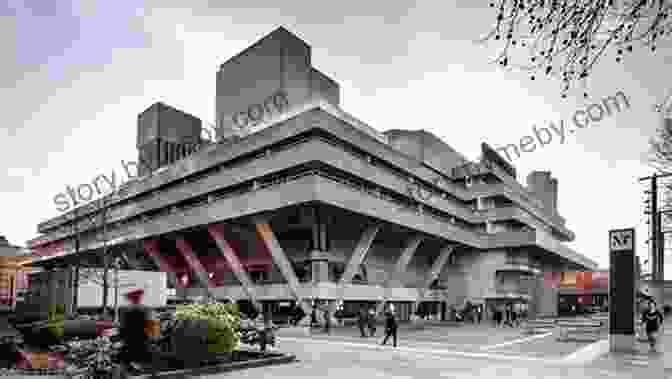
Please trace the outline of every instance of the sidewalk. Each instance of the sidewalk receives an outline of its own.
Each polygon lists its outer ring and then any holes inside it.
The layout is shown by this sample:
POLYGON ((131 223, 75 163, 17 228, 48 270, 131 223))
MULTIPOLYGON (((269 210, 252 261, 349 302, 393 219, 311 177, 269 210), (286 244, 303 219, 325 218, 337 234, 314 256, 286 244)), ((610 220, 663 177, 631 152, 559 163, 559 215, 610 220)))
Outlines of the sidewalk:
POLYGON ((672 321, 668 318, 664 324, 664 329, 661 335, 660 347, 661 353, 661 358, 664 363, 664 370, 672 370, 672 321))
POLYGON ((664 371, 668 375, 672 374, 672 322, 668 318, 664 325, 664 331, 660 334, 660 338, 658 346, 658 351, 654 353, 650 352, 648 342, 639 342, 639 338, 636 338, 635 351, 631 353, 615 353, 609 352, 609 341, 606 339, 589 347, 602 351, 597 353, 591 352, 586 352, 586 356, 591 356, 594 358, 586 357, 588 366, 594 368, 604 368, 620 370, 625 370, 632 373, 638 372, 644 370, 643 372, 659 373, 664 371))

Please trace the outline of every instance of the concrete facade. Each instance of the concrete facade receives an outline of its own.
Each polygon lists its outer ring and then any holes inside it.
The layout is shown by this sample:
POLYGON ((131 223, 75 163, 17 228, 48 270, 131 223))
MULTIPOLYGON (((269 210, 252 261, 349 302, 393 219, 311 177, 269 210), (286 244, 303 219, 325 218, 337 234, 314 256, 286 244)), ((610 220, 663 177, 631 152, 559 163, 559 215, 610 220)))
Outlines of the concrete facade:
MULTIPOLYGON (((100 231, 79 218, 102 211, 92 203, 38 225, 41 236, 28 243, 35 249, 55 249, 58 253, 33 263, 47 267, 100 263, 104 245, 110 255, 129 255, 128 269, 173 270, 178 296, 203 295, 262 303, 292 300, 309 312, 318 300, 331 310, 343 303, 394 303, 406 316, 420 302, 436 302, 458 307, 465 303, 492 304, 515 301, 529 303, 538 315, 557 313, 557 295, 543 283, 545 272, 596 269, 598 265, 562 244, 575 238, 557 211, 557 181, 545 173, 533 174, 532 188, 525 188, 484 149, 483 158, 472 163, 428 131, 393 131, 382 133, 338 108, 339 85, 311 66, 310 46, 281 27, 221 66, 217 76, 217 113, 220 142, 200 149, 135 182, 107 201, 105 238, 100 239, 100 231)), ((184 122, 184 135, 197 135, 192 122, 184 122)))

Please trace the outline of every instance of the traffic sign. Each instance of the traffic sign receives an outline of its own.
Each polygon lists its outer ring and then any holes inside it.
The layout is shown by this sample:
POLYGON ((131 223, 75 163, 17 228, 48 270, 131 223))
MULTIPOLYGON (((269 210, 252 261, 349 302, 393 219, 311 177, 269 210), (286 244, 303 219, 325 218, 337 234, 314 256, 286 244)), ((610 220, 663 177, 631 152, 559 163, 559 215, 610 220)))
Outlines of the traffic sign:
POLYGON ((609 231, 610 251, 614 252, 619 251, 630 251, 634 250, 634 229, 623 229, 621 230, 613 230, 609 231))

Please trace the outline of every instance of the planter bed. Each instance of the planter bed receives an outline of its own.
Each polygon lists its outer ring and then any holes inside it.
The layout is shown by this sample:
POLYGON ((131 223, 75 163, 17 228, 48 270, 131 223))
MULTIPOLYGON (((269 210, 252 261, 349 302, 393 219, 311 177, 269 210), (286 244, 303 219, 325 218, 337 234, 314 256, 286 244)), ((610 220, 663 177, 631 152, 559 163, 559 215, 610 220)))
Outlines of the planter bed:
MULTIPOLYGON (((183 368, 184 364, 175 357, 167 357, 160 365, 161 367, 156 375, 163 378, 183 378, 188 375, 201 375, 212 374, 236 370, 280 364, 292 362, 296 360, 295 356, 290 354, 274 353, 264 353, 253 351, 241 350, 230 354, 226 353, 222 354, 216 354, 210 359, 203 362, 197 367, 183 368)), ((145 369, 139 374, 128 376, 131 378, 151 378, 153 369, 145 369)))

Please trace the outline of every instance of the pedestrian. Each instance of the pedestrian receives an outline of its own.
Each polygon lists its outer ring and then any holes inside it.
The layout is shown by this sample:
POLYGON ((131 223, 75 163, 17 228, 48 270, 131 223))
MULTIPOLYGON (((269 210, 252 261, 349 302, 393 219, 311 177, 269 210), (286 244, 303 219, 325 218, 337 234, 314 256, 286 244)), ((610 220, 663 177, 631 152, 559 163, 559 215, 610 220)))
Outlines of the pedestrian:
POLYGON ((311 312, 311 316, 310 327, 311 329, 315 327, 319 324, 317 319, 317 315, 316 308, 314 305, 311 312))
POLYGON ((364 307, 361 307, 361 308, 358 315, 358 325, 360 332, 361 337, 363 338, 367 337, 365 330, 365 329, 367 322, 368 317, 368 313, 364 307))
POLYGON ((506 326, 512 326, 511 319, 512 321, 512 309, 510 304, 507 304, 505 307, 504 315, 505 319, 504 324, 506 326))
POLYGON ((483 305, 479 305, 477 308, 477 320, 478 324, 481 324, 483 316, 483 310, 484 312, 483 305))
POLYGON ((126 371, 129 367, 133 367, 133 363, 138 362, 144 363, 151 362, 153 357, 150 348, 149 339, 145 330, 147 323, 150 319, 150 312, 148 308, 141 304, 144 296, 144 290, 140 289, 136 289, 125 294, 126 299, 131 304, 123 314, 119 331, 119 335, 123 343, 119 358, 126 371))
POLYGON ((328 306, 324 308, 323 315, 325 320, 324 327, 324 331, 326 334, 330 334, 331 324, 331 318, 328 306))
POLYGON ((368 325, 369 332, 371 337, 374 337, 376 332, 376 328, 375 324, 376 320, 376 313, 374 309, 370 308, 367 321, 368 325))
POLYGON ((397 348, 397 329, 398 325, 395 317, 393 309, 391 309, 386 313, 385 324, 385 336, 381 344, 382 345, 386 345, 388 338, 391 337, 393 338, 393 346, 397 348))
POLYGON ((656 352, 657 342, 658 336, 661 329, 662 331, 663 317, 661 312, 656 308, 656 304, 654 300, 649 300, 649 309, 642 314, 641 322, 645 327, 647 337, 649 341, 650 347, 651 352, 656 352))

